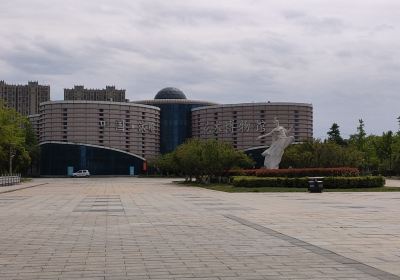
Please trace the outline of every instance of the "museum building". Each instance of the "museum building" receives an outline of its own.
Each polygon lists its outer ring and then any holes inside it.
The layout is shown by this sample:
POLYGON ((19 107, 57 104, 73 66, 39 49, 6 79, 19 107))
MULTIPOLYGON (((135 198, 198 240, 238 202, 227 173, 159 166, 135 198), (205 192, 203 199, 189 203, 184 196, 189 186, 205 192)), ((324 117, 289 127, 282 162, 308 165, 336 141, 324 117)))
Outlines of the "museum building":
POLYGON ((217 104, 205 101, 188 100, 183 92, 177 88, 169 87, 163 89, 158 92, 153 100, 134 101, 134 103, 154 106, 160 108, 160 154, 171 152, 176 149, 176 147, 185 142, 185 140, 192 136, 191 123, 192 125, 192 109, 202 107, 212 106, 217 104))
POLYGON ((73 172, 85 168, 95 175, 133 175, 143 171, 146 160, 153 159, 159 155, 160 143, 159 131, 160 127, 160 108, 135 103, 99 101, 55 101, 42 103, 40 107, 40 114, 38 126, 39 132, 39 141, 41 148, 41 175, 69 175, 73 172))
POLYGON ((258 140, 258 136, 266 133, 273 129, 273 119, 277 116, 281 125, 291 129, 291 134, 295 137, 295 141, 300 142, 311 139, 313 135, 313 109, 311 104, 303 103, 278 103, 274 102, 229 104, 218 104, 206 101, 189 100, 181 90, 174 88, 166 88, 159 91, 153 100, 147 100, 127 102, 80 100, 48 101, 40 104, 39 114, 31 116, 31 121, 38 132, 41 149, 41 175, 57 175, 64 176, 81 169, 87 169, 94 175, 136 175, 147 171, 147 161, 157 158, 159 155, 170 152, 190 138, 215 139, 231 143, 234 147, 247 153, 257 162, 257 166, 262 164, 261 152, 268 146, 271 140, 269 138, 258 140))

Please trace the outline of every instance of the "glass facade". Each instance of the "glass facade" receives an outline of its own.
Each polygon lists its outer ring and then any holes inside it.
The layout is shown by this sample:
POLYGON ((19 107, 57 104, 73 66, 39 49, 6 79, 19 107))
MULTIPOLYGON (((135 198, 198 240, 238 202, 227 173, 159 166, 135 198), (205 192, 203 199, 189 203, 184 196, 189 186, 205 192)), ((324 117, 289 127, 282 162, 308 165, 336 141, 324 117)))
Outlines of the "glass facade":
POLYGON ((192 122, 191 115, 192 117, 191 110, 193 108, 205 106, 204 104, 181 104, 177 103, 175 104, 153 104, 151 105, 156 106, 161 109, 160 116, 160 149, 161 155, 170 152, 176 149, 176 147, 185 142, 189 138, 191 137, 191 126, 192 122))
POLYGON ((72 167, 74 172, 79 170, 86 169, 93 175, 132 175, 136 175, 143 172, 144 162, 141 158, 125 153, 99 147, 88 146, 84 145, 68 144, 47 143, 42 145, 41 146, 41 175, 49 175, 68 176, 68 167, 72 167))

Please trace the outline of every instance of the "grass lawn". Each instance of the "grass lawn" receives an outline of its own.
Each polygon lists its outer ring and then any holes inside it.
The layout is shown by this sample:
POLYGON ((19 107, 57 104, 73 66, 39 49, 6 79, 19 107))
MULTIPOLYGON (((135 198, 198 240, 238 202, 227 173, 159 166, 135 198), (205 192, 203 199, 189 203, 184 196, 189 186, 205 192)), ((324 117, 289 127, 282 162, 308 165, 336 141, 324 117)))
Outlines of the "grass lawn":
MULTIPOLYGON (((234 187, 233 185, 225 184, 215 184, 205 185, 201 184, 178 182, 181 184, 188 186, 195 186, 218 191, 229 192, 233 193, 236 192, 308 192, 307 188, 288 188, 280 187, 282 188, 276 187, 260 187, 256 188, 234 187)), ((324 189, 323 192, 395 192, 400 191, 400 187, 381 187, 377 188, 362 188, 340 189, 324 189)))

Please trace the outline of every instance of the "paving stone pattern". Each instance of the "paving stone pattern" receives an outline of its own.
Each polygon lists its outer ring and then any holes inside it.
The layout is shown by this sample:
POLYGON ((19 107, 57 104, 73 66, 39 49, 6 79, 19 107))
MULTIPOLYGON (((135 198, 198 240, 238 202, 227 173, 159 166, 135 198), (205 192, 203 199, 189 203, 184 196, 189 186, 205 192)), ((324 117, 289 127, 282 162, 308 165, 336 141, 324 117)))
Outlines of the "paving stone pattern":
POLYGON ((115 178, 84 178, 78 179, 35 179, 38 186, 0 194, 0 279, 221 279, 400 279, 400 193, 325 193, 319 194, 297 193, 241 193, 233 194, 177 185, 165 179, 115 178))

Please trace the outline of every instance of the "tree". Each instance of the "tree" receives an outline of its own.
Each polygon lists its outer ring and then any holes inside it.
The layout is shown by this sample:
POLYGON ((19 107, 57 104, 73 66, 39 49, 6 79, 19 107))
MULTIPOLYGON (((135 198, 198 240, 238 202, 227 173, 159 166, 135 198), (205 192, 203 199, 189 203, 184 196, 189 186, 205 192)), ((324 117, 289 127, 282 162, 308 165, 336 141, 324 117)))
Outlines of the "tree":
POLYGON ((344 140, 341 136, 340 133, 339 126, 337 123, 333 123, 329 131, 327 132, 328 136, 328 141, 330 141, 342 146, 345 145, 345 141, 344 140))
POLYGON ((359 125, 357 128, 357 133, 352 135, 350 135, 350 139, 349 139, 352 144, 356 146, 358 150, 363 151, 364 151, 365 146, 366 134, 364 127, 365 127, 364 121, 361 119, 359 119, 359 125))
POLYGON ((153 168, 160 172, 161 172, 165 175, 169 176, 171 174, 177 174, 177 169, 178 171, 177 165, 176 167, 174 156, 175 158, 175 154, 176 153, 173 152, 162 155, 155 160, 149 162, 149 167, 153 168))
POLYGON ((191 139, 179 146, 174 152, 162 156, 155 162, 155 166, 164 172, 170 171, 172 166, 175 173, 184 175, 187 181, 191 181, 195 177, 197 182, 208 183, 216 179, 220 181, 223 176, 227 175, 228 171, 237 167, 250 167, 253 163, 251 159, 241 151, 236 150, 229 144, 224 142, 211 139, 207 140, 195 139, 191 139))
POLYGON ((5 107, 3 103, 0 103, 0 172, 2 173, 11 171, 12 172, 25 172, 31 161, 31 156, 38 153, 37 143, 31 126, 28 119, 24 117, 12 109, 5 107))
POLYGON ((392 167, 394 174, 400 174, 400 134, 398 133, 393 137, 392 152, 393 158, 392 163, 392 167))
POLYGON ((293 167, 294 168, 307 168, 330 167, 359 167, 362 157, 362 153, 357 150, 353 147, 347 146, 341 146, 333 142, 322 142, 318 140, 313 140, 302 144, 292 145, 285 151, 281 164, 283 168, 293 167))
POLYGON ((394 139, 392 130, 382 134, 382 137, 376 139, 375 143, 375 147, 378 158, 381 160, 381 170, 386 174, 388 170, 390 174, 392 170, 392 159, 393 149, 394 139))

